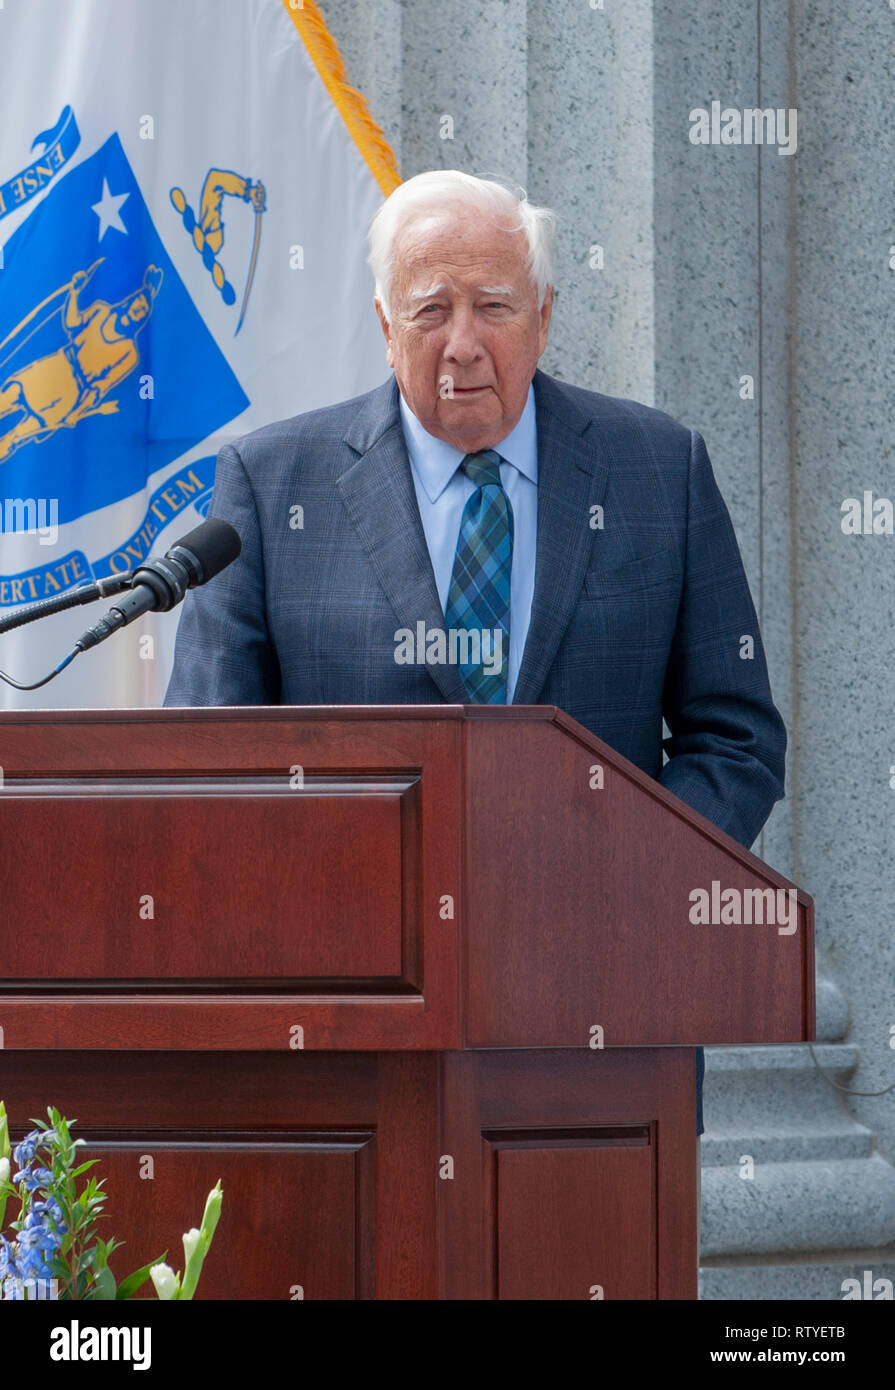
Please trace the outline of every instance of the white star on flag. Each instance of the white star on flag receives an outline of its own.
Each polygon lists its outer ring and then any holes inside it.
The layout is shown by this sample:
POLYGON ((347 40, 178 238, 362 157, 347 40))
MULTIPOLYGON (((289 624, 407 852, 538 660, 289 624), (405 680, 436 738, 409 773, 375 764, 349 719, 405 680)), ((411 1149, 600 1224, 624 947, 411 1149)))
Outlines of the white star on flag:
POLYGON ((105 233, 110 227, 127 235, 127 230, 120 217, 119 210, 124 201, 131 195, 127 192, 121 195, 112 195, 109 189, 107 180, 103 178, 103 198, 96 204, 92 205, 92 210, 96 213, 100 220, 98 240, 102 240, 105 233))

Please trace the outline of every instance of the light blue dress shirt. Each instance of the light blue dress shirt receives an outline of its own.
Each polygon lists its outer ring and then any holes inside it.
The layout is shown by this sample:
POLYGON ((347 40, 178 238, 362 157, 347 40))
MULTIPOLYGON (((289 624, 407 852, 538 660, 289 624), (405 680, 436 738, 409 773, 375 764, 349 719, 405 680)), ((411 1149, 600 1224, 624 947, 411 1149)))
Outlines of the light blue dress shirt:
MULTIPOLYGON (((512 702, 530 620, 535 574, 537 519, 537 442, 534 392, 531 384, 520 420, 505 439, 492 447, 501 455, 500 478, 513 512, 514 527, 510 603, 510 631, 507 702, 512 702)), ((475 489, 471 480, 458 468, 465 454, 426 431, 399 392, 401 417, 422 524, 432 563, 441 606, 445 610, 465 503, 475 489)))

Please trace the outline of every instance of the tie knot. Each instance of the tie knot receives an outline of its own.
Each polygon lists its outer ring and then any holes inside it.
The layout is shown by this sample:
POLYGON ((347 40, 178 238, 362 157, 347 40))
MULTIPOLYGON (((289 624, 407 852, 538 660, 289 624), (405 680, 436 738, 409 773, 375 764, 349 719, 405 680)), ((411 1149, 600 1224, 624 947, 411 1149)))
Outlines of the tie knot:
POLYGON ((487 449, 476 453, 466 455, 460 466, 477 488, 491 485, 501 486, 500 471, 501 456, 495 450, 487 449))

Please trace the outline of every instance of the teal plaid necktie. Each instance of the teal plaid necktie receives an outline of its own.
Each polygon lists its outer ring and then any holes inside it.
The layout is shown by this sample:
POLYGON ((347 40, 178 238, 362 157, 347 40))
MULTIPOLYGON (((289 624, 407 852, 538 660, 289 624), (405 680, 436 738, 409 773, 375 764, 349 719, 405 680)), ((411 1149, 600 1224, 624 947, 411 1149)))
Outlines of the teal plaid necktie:
POLYGON ((500 481, 500 455, 492 449, 465 456, 460 466, 477 488, 469 497, 463 511, 445 615, 448 628, 466 633, 469 646, 465 652, 461 646, 460 672, 471 702, 492 704, 506 703, 510 620, 510 584, 513 536, 513 512, 500 481), (464 663, 462 655, 478 658, 464 663))

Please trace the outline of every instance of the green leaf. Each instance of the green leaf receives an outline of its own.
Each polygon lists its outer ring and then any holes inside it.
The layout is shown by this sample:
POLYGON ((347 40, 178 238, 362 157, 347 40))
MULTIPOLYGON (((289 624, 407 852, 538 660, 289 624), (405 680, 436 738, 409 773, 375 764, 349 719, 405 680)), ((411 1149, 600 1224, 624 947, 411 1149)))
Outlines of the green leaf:
POLYGON ((166 1249, 161 1256, 154 1259, 124 1279, 118 1287, 116 1297, 118 1301, 130 1299, 135 1292, 144 1284, 149 1277, 150 1270, 154 1265, 164 1262, 168 1253, 166 1249))
POLYGON ((100 1160, 95 1158, 84 1163, 72 1171, 70 1175, 73 1179, 81 1175, 100 1160))
MULTIPOLYGON (((8 1159, 10 1163, 10 1176, 13 1171, 11 1165, 11 1146, 8 1129, 8 1120, 4 1101, 0 1100, 0 1159, 8 1159)), ((6 1184, 0 1185, 0 1230, 2 1230, 4 1216, 8 1197, 16 1195, 14 1188, 11 1183, 7 1186, 6 1184)))
POLYGON ((106 1266, 96 1272, 94 1287, 87 1296, 89 1299, 105 1301, 111 1301, 117 1299, 117 1289, 116 1282, 111 1270, 106 1266))

